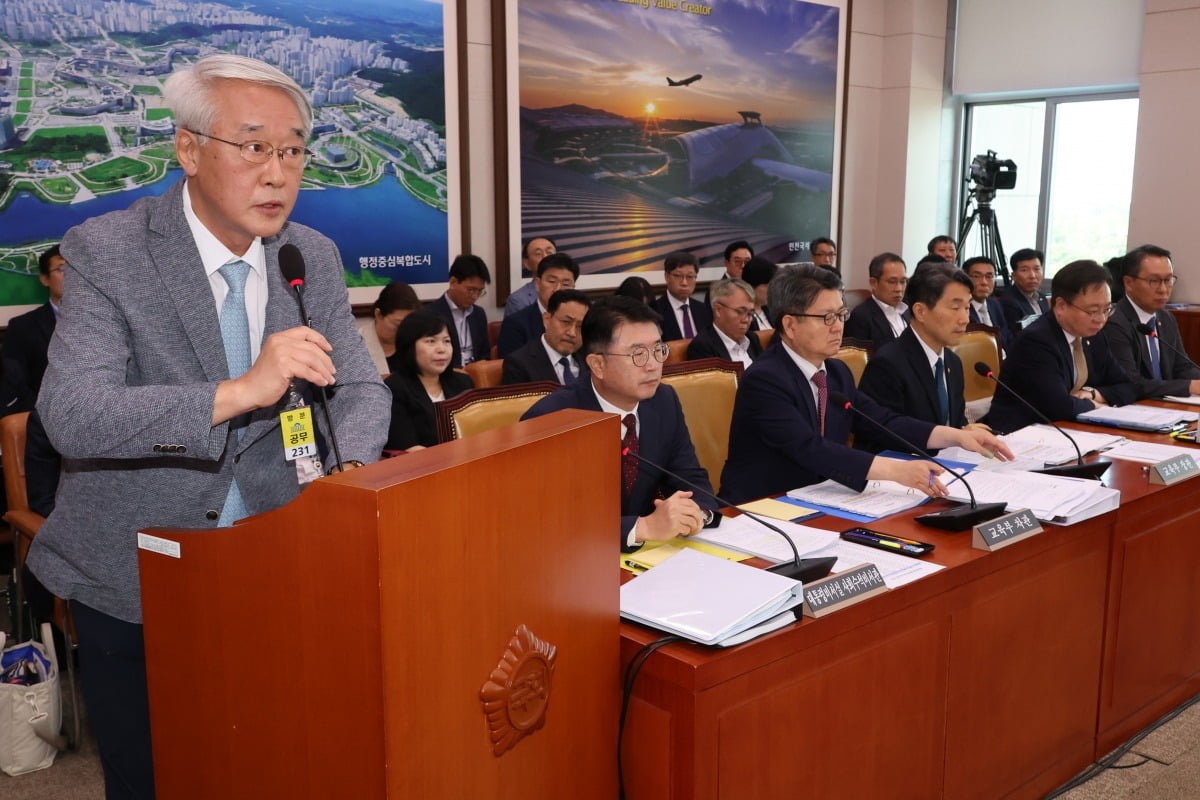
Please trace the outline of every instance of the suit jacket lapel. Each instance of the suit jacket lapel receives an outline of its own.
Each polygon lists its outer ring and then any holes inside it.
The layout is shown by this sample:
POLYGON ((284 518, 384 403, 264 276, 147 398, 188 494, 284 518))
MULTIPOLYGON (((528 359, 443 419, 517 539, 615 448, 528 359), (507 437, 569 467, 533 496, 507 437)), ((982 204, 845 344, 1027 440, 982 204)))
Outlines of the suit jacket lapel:
MULTIPOLYGON (((932 417, 936 419, 940 417, 940 408, 937 398, 936 383, 926 355, 915 333, 910 328, 900 337, 903 341, 909 366, 921 388, 932 417)), ((947 390, 950 382, 947 377, 947 390)), ((945 360, 943 356, 943 364, 945 368, 945 360)))
POLYGON ((148 248, 163 285, 168 287, 167 296, 201 365, 206 381, 228 380, 229 374, 215 304, 211 302, 212 291, 183 210, 184 181, 180 180, 169 189, 150 220, 151 244, 148 248), (208 302, 197 302, 198 298, 208 298, 208 302))

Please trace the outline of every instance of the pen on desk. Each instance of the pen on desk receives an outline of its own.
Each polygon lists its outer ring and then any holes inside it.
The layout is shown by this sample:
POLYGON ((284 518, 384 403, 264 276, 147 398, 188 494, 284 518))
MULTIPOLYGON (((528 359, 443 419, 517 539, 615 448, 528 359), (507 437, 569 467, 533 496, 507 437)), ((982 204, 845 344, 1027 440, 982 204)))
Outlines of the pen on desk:
POLYGON ((629 568, 633 570, 638 572, 642 572, 646 571, 646 567, 638 563, 628 560, 624 560, 624 565, 629 568))

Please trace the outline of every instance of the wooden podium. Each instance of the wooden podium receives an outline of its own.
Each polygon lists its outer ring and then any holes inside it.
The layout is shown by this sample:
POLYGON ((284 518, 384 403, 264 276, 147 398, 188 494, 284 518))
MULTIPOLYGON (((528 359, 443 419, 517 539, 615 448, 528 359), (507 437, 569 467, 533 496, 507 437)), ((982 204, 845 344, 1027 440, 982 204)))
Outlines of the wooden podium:
POLYGON ((157 790, 159 798, 511 798, 542 797, 609 798, 616 796, 615 747, 619 704, 619 602, 615 560, 619 502, 619 432, 616 417, 581 411, 566 411, 316 481, 288 506, 218 531, 146 531, 139 551, 157 790))

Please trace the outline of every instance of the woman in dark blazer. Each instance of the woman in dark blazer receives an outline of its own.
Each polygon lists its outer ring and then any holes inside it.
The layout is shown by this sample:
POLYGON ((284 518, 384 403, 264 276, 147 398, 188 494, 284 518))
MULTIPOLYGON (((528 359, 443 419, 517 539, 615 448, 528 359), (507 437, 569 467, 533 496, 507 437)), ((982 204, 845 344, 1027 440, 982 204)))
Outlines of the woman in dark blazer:
POLYGON ((450 369, 453 347, 446 321, 438 315, 423 310, 413 312, 400 323, 396 335, 395 370, 385 382, 393 394, 390 426, 386 448, 394 450, 413 450, 437 444, 437 436, 434 403, 454 396, 474 387, 469 376, 450 369))

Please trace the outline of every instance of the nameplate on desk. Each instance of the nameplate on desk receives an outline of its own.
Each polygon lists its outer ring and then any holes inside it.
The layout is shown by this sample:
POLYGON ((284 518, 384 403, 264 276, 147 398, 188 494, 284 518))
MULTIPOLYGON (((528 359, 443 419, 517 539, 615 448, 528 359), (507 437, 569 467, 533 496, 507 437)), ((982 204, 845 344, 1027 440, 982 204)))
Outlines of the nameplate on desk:
POLYGON ((1190 455, 1182 454, 1152 465, 1149 472, 1149 482, 1155 484, 1169 486, 1200 475, 1200 467, 1190 455))
POLYGON ((977 549, 994 551, 1041 532, 1043 529, 1040 523, 1029 509, 1022 509, 974 526, 972 546, 977 549))
POLYGON ((804 594, 803 612, 805 616, 817 618, 849 606, 888 590, 877 565, 868 563, 805 585, 804 594))

